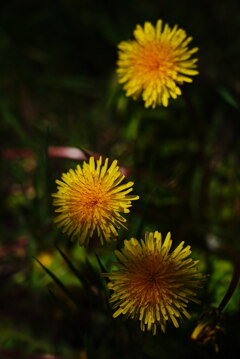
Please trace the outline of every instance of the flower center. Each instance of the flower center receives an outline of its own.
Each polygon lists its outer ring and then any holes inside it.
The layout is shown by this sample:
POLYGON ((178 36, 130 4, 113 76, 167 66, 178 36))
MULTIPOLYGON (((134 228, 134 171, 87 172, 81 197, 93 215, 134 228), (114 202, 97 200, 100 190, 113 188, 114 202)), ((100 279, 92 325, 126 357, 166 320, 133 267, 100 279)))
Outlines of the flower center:
POLYGON ((101 183, 96 183, 94 185, 89 183, 89 186, 85 185, 85 188, 82 188, 77 191, 72 192, 72 196, 69 196, 69 210, 71 214, 72 220, 77 223, 82 222, 82 223, 91 221, 97 223, 100 217, 102 218, 106 216, 106 208, 111 209, 111 206, 109 206, 111 200, 111 196, 108 192, 106 188, 103 187, 101 183))
POLYGON ((175 67, 172 53, 172 49, 164 44, 150 44, 147 46, 140 48, 139 54, 136 60, 135 65, 136 73, 142 73, 143 76, 147 76, 151 75, 160 76, 166 74, 167 70, 171 70, 175 67))
POLYGON ((170 284, 172 277, 172 262, 165 262, 159 255, 150 255, 140 259, 140 257, 134 264, 132 268, 129 268, 130 272, 129 277, 126 284, 131 297, 135 304, 140 306, 143 302, 148 304, 153 305, 160 302, 164 296, 171 297, 171 284, 170 284))
POLYGON ((101 199, 100 195, 96 193, 95 194, 91 194, 91 196, 85 198, 85 206, 89 208, 96 208, 98 203, 100 203, 101 199))

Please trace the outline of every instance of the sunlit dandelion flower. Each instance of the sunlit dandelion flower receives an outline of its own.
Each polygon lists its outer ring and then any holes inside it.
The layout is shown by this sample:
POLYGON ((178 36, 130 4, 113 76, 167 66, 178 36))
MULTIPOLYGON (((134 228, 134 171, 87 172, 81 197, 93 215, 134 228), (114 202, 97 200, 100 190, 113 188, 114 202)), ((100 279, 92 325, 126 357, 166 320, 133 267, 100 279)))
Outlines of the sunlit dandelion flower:
POLYGON ((140 326, 143 331, 146 329, 155 335, 158 325, 164 333, 167 321, 171 321, 175 327, 179 327, 179 322, 182 318, 182 314, 189 319, 190 315, 186 309, 189 301, 199 302, 195 297, 196 291, 201 285, 203 276, 195 266, 199 262, 187 257, 191 254, 190 246, 184 247, 184 242, 181 242, 175 250, 170 253, 172 242, 169 232, 163 242, 160 233, 156 231, 153 233, 146 233, 144 240, 139 241, 134 238, 124 241, 124 247, 120 252, 118 249, 115 253, 119 261, 117 265, 118 270, 103 275, 110 278, 108 285, 109 289, 113 291, 110 300, 115 310, 113 316, 114 318, 122 314, 133 319, 135 318, 140 320, 140 326))
POLYGON ((58 192, 53 194, 54 199, 53 204, 59 207, 55 211, 60 214, 54 219, 58 225, 63 227, 63 231, 70 235, 79 239, 81 245, 86 245, 95 232, 103 245, 104 241, 110 241, 118 236, 117 228, 125 227, 124 223, 126 220, 120 213, 128 213, 131 206, 131 201, 139 198, 137 195, 128 195, 132 190, 133 182, 129 182, 125 184, 120 184, 123 180, 125 176, 121 174, 116 160, 112 162, 109 167, 107 158, 103 165, 101 156, 96 162, 92 156, 88 162, 84 162, 82 168, 79 164, 75 170, 70 169, 69 172, 62 174, 62 181, 56 180, 58 192))
POLYGON ((191 56, 198 51, 198 48, 189 49, 188 45, 191 41, 193 37, 188 37, 185 31, 176 25, 171 29, 167 23, 163 28, 162 20, 158 20, 155 27, 149 22, 145 22, 144 27, 137 25, 134 34, 135 40, 124 41, 119 44, 119 56, 117 64, 118 66, 117 72, 120 83, 125 83, 124 88, 126 92, 126 96, 132 96, 135 100, 141 93, 146 107, 150 107, 154 108, 158 105, 168 106, 169 98, 175 98, 182 93, 179 86, 185 82, 192 82, 191 76, 199 74, 196 68, 197 58, 192 59, 191 56))

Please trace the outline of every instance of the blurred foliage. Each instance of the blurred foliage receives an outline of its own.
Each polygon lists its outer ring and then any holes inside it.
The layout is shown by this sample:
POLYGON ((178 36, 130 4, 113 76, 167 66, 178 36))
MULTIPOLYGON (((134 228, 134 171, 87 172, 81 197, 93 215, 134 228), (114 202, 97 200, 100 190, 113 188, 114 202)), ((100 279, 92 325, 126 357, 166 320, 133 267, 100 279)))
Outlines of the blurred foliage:
POLYGON ((183 1, 101 0, 56 0, 50 1, 10 0, 0 4, 0 66, 1 166, 0 279, 1 283, 0 306, 0 358, 46 358, 45 354, 52 354, 54 358, 74 359, 151 358, 213 358, 238 357, 240 307, 239 285, 224 312, 223 326, 224 333, 219 346, 219 353, 215 355, 213 347, 201 347, 189 339, 201 313, 211 307, 219 305, 230 283, 235 259, 239 255, 240 209, 240 87, 239 58, 240 10, 238 0, 201 2, 183 1), (136 322, 121 319, 112 319, 105 282, 100 275, 102 265, 108 272, 113 264, 113 249, 121 246, 123 239, 133 236, 142 237, 145 231, 157 229, 164 234, 171 230, 176 245, 183 240, 192 246, 194 257, 200 259, 200 268, 208 276, 200 294, 202 305, 191 305, 192 319, 184 322, 180 329, 168 327, 165 335, 160 333, 155 337, 140 331, 136 322), (55 180, 65 171, 77 164, 76 160, 48 156, 48 146, 73 146, 118 159, 120 165, 128 168, 135 183, 134 192, 142 197, 133 207, 128 219, 128 232, 122 229, 119 242, 102 248, 94 241, 89 249, 80 248, 77 243, 72 243, 52 224, 53 214, 51 193, 55 191, 55 180), (131 38, 136 24, 148 20, 154 23, 159 17, 172 26, 176 23, 193 37, 193 45, 199 47, 199 74, 193 83, 183 86, 183 96, 171 102, 168 108, 145 109, 142 102, 126 98, 116 79, 115 70, 118 42, 131 38), (14 155, 9 155, 8 149, 14 149, 14 155), (62 256, 57 247, 61 249, 66 257, 62 256), (34 258, 42 263, 44 269, 34 258))

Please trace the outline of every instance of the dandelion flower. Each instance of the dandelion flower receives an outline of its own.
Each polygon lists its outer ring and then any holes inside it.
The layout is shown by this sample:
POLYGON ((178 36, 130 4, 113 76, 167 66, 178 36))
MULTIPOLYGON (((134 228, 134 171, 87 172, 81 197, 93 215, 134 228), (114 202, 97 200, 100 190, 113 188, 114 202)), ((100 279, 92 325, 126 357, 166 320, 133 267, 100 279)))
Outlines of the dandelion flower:
POLYGON ((221 311, 216 308, 213 308, 202 315, 201 321, 198 324, 193 331, 190 338, 196 341, 200 344, 203 345, 207 345, 211 344, 214 346, 215 352, 219 352, 219 336, 224 333, 224 330, 222 326, 223 317, 221 311))
POLYGON ((140 326, 143 331, 146 329, 155 335, 158 325, 164 333, 167 321, 171 321, 175 327, 179 327, 179 322, 182 318, 182 314, 189 319, 190 316, 186 309, 189 301, 199 302, 195 297, 197 289, 201 286, 202 276, 196 267, 198 261, 188 258, 191 253, 190 246, 184 247, 184 242, 181 242, 175 250, 170 253, 172 242, 169 232, 162 243, 161 234, 157 231, 145 234, 145 240, 138 241, 137 239, 133 238, 124 242, 124 248, 120 251, 114 251, 120 262, 117 264, 118 270, 103 275, 110 278, 108 285, 109 289, 113 291, 110 300, 115 310, 113 316, 114 318, 122 314, 133 319, 135 318, 140 320, 140 326))
POLYGON ((125 83, 124 88, 126 92, 126 96, 132 96, 135 100, 142 92, 142 97, 145 103, 145 107, 150 107, 154 108, 158 105, 168 106, 169 98, 175 98, 182 93, 179 86, 185 82, 193 82, 190 76, 197 75, 196 66, 197 58, 192 59, 191 55, 198 51, 198 48, 189 49, 188 45, 191 41, 193 37, 188 37, 185 31, 176 25, 171 29, 167 23, 163 28, 162 20, 158 20, 155 28, 150 22, 145 22, 144 27, 137 25, 134 34, 135 40, 124 41, 119 44, 119 58, 117 63, 118 67, 117 72, 120 83, 125 83))
POLYGON ((117 229, 121 227, 125 227, 124 223, 126 220, 120 213, 128 213, 131 206, 131 201, 139 198, 137 195, 128 195, 132 190, 133 182, 129 182, 125 184, 120 184, 123 180, 125 176, 120 173, 116 159, 109 167, 107 158, 103 165, 101 156, 96 162, 92 156, 88 163, 84 161, 82 169, 79 164, 75 170, 70 169, 68 173, 63 173, 61 181, 56 180, 58 192, 53 194, 54 199, 53 204, 59 207, 55 211, 60 214, 54 219, 58 225, 63 227, 63 232, 78 238, 81 245, 86 245, 95 232, 100 239, 101 243, 116 238, 118 235, 117 229))

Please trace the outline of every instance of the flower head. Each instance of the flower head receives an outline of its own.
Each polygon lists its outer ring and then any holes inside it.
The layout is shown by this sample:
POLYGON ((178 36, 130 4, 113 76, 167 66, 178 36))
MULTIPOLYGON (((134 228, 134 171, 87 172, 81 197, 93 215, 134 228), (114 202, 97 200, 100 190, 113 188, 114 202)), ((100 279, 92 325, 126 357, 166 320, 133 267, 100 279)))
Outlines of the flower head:
POLYGON ((96 231, 103 245, 104 240, 109 241, 118 235, 117 229, 124 226, 126 219, 121 216, 119 212, 128 213, 132 200, 136 200, 140 197, 127 194, 132 191, 133 181, 120 185, 125 176, 120 173, 116 159, 109 167, 107 158, 103 165, 101 156, 96 162, 92 156, 88 163, 84 161, 82 169, 79 164, 75 170, 70 169, 69 172, 62 175, 62 181, 56 180, 58 192, 53 194, 54 200, 53 205, 60 207, 54 211, 61 213, 54 219, 57 224, 63 227, 63 232, 67 232, 68 234, 78 238, 81 245, 86 244, 96 231))
POLYGON ((192 79, 188 76, 197 75, 196 66, 197 59, 192 59, 191 55, 198 51, 198 48, 189 49, 187 45, 191 42, 192 38, 187 36, 186 32, 175 25, 172 30, 167 24, 163 27, 161 20, 158 20, 155 28, 150 22, 145 22, 144 27, 137 25, 134 34, 135 40, 124 41, 119 44, 119 55, 117 72, 120 83, 125 83, 124 87, 127 96, 132 96, 135 100, 142 92, 142 97, 145 102, 145 107, 151 107, 155 108, 158 105, 168 106, 169 98, 175 98, 182 93, 178 86, 186 82, 192 82, 192 79))
POLYGON ((108 285, 113 292, 110 301, 116 310, 113 315, 114 318, 122 314, 132 318, 136 318, 140 320, 140 325, 142 330, 152 330, 155 335, 158 324, 165 333, 166 322, 171 320, 175 327, 179 327, 179 322, 182 318, 182 314, 189 318, 190 316, 186 309, 188 302, 193 301, 198 302, 195 298, 197 288, 201 287, 202 276, 197 270, 196 265, 198 262, 188 258, 191 253, 190 246, 184 247, 184 242, 181 242, 175 250, 170 253, 172 242, 169 232, 162 244, 161 233, 157 232, 146 233, 144 240, 139 241, 133 238, 124 242, 124 248, 120 251, 114 251, 119 260, 118 266, 118 270, 111 273, 103 274, 111 279, 108 285))
POLYGON ((219 352, 219 346, 218 342, 220 334, 224 334, 224 330, 222 326, 223 317, 221 311, 220 312, 217 308, 213 308, 202 315, 201 321, 198 324, 194 329, 191 335, 191 339, 192 339, 198 342, 199 344, 204 345, 212 344, 213 345, 216 352, 219 352))

